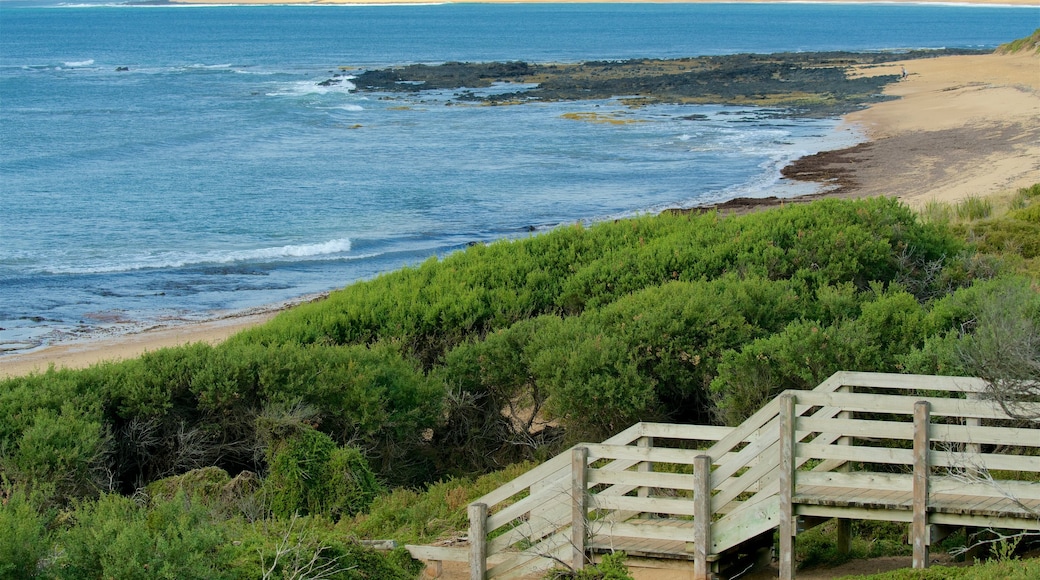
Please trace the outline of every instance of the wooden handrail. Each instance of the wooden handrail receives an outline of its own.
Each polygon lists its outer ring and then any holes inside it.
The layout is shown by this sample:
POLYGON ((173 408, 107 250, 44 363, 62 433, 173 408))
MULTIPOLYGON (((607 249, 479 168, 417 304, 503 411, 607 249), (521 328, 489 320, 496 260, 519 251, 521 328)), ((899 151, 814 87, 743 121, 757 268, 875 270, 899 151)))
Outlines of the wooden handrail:
MULTIPOLYGON (((832 514, 840 506, 823 503, 801 505, 800 489, 856 489, 864 487, 913 494, 906 504, 892 503, 887 518, 913 523, 916 563, 923 566, 926 562, 929 524, 972 521, 970 515, 944 509, 932 514, 932 498, 961 491, 997 501, 1010 492, 1040 509, 1040 484, 1010 482, 1000 491, 933 472, 937 469, 998 469, 1040 473, 1040 457, 983 452, 983 445, 1040 448, 1040 428, 991 425, 1009 419, 1000 408, 980 398, 986 383, 976 378, 839 372, 812 391, 786 391, 771 401, 736 428, 640 422, 603 442, 580 444, 475 501, 486 506, 482 533, 497 536, 483 543, 483 556, 472 547, 471 570, 495 577, 533 571, 559 560, 578 568, 586 559, 586 546, 614 546, 612 538, 641 537, 672 543, 693 559, 696 573, 707 577, 709 557, 781 524, 782 570, 789 566, 798 514, 832 514), (875 471, 834 471, 849 464, 905 465, 915 476, 875 471), (662 528, 641 513, 677 522, 678 527, 662 528), (904 449, 886 442, 903 441, 915 449, 904 449), (690 443, 709 444, 707 449, 690 448, 690 443), (489 557, 500 563, 488 570, 489 557), (807 472, 803 466, 811 460, 815 466, 807 472), (680 525, 691 517, 693 526, 680 525), (519 543, 529 547, 517 553, 519 543)), ((1016 517, 1013 512, 989 511, 998 516, 1016 517)), ((870 515, 850 507, 852 517, 870 515)))

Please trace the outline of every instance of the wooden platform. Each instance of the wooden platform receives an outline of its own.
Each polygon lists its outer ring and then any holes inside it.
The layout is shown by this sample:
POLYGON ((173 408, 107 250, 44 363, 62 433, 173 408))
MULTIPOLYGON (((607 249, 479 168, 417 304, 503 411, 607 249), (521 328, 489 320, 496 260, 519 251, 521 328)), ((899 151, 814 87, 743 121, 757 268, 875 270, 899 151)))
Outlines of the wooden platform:
POLYGON ((795 576, 794 547, 797 533, 828 518, 839 518, 839 536, 847 537, 849 519, 880 520, 909 523, 915 568, 928 566, 928 549, 939 525, 1040 531, 1040 425, 1015 423, 999 407, 980 398, 986 383, 974 378, 838 372, 813 391, 786 391, 736 427, 640 423, 601 443, 580 444, 470 504, 469 561, 472 579, 518 578, 563 565, 580 568, 601 552, 624 551, 631 556, 688 566, 695 579, 723 578, 732 558, 746 558, 779 530, 778 563, 781 579, 795 576))

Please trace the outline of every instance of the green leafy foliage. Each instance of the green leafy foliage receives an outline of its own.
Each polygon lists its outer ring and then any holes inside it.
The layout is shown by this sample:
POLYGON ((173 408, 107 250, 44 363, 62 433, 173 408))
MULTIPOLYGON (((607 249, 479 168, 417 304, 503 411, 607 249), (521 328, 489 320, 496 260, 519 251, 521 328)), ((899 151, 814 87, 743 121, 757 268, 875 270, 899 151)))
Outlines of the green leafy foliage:
POLYGON ((131 499, 107 493, 94 502, 81 503, 73 513, 74 523, 59 536, 60 555, 48 566, 48 574, 58 578, 225 578, 226 574, 221 549, 225 542, 224 531, 210 520, 207 510, 193 503, 183 493, 168 501, 159 502, 152 510, 143 509, 131 499))
POLYGON ((575 571, 558 569, 550 571, 543 577, 547 580, 563 580, 567 579, 580 580, 633 580, 633 576, 629 572, 625 562, 626 555, 623 551, 603 555, 598 563, 586 566, 580 570, 575 571))
POLYGON ((270 471, 264 485, 264 496, 269 502, 272 513, 276 516, 286 518, 296 514, 324 515, 336 519, 342 516, 352 516, 365 510, 380 491, 381 487, 360 452, 353 447, 337 447, 330 436, 305 426, 284 440, 268 447, 270 471))
POLYGON ((24 487, 16 487, 7 482, 0 482, 0 530, 5 531, 0 536, 0 577, 13 579, 30 578, 35 576, 38 567, 47 554, 50 544, 50 533, 47 527, 47 521, 27 495, 24 487))
POLYGON ((926 224, 894 200, 824 201, 742 216, 665 214, 586 226, 563 227, 542 235, 472 248, 345 288, 324 300, 300 306, 217 347, 199 344, 153 352, 136 359, 75 372, 54 370, 0 382, 0 466, 9 480, 31 492, 39 515, 64 506, 70 518, 39 530, 29 517, 25 536, 54 531, 52 545, 80 545, 63 553, 90 578, 115 553, 111 570, 135 571, 160 544, 186 555, 172 558, 188 577, 205 566, 186 554, 203 553, 235 577, 256 577, 284 566, 320 566, 348 578, 351 557, 368 566, 384 565, 344 539, 352 534, 430 539, 466 526, 462 507, 476 496, 454 483, 523 460, 543 460, 569 441, 604 438, 640 420, 737 422, 782 388, 810 388, 837 370, 965 372, 961 353, 982 305, 1015 279, 997 278, 1009 256, 1023 259, 1032 242, 1028 212, 1037 197, 1023 194, 1025 204, 1005 216, 981 220, 1023 241, 967 243, 939 219, 926 224), (123 503, 102 491, 134 492, 145 487, 154 505, 123 503), (198 545, 176 535, 191 525, 201 531, 198 545), (402 488, 381 497, 377 479, 402 488), (408 491, 432 482, 427 496, 408 491), (1001 258, 976 253, 999 246, 1001 258))

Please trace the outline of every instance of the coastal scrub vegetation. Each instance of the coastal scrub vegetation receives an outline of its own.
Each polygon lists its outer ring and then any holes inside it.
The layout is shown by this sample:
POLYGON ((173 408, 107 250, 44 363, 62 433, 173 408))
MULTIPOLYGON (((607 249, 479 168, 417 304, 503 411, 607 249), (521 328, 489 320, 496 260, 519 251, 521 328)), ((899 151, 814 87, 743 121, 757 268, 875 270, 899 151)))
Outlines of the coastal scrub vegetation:
POLYGON ((137 359, 74 371, 56 369, 0 382, 0 530, 0 576, 101 578, 109 576, 411 578, 418 570, 405 552, 372 553, 357 538, 430 542, 465 530, 465 504, 574 441, 602 439, 640 420, 734 424, 784 388, 811 388, 837 370, 985 375, 988 329, 1007 322, 988 314, 995 303, 1040 328, 1040 294, 1036 291, 1035 232, 1039 186, 1020 194, 1014 208, 968 223, 922 218, 893 199, 825 200, 740 216, 678 211, 590 225, 575 224, 531 237, 479 245, 347 287, 320 301, 299 306, 218 346, 197 344, 151 352, 137 359))

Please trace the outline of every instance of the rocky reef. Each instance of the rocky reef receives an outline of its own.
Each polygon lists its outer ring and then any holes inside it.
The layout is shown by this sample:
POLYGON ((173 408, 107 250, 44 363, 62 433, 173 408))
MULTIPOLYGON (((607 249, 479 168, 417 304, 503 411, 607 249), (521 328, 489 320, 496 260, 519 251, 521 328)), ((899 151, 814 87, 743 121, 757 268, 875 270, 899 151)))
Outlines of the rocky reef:
POLYGON ((788 109, 792 114, 821 115, 840 114, 885 98, 880 92, 885 85, 898 79, 896 75, 851 78, 845 73, 851 66, 879 64, 899 60, 971 53, 963 50, 933 50, 925 51, 870 53, 832 52, 727 55, 663 60, 641 59, 618 61, 594 61, 572 64, 536 64, 517 62, 418 64, 358 72, 353 80, 359 91, 405 93, 419 93, 430 90, 458 89, 455 100, 493 104, 509 104, 525 102, 619 98, 632 105, 651 103, 704 103, 773 106, 788 109), (484 94, 473 90, 510 83, 524 86, 517 89, 484 94))

